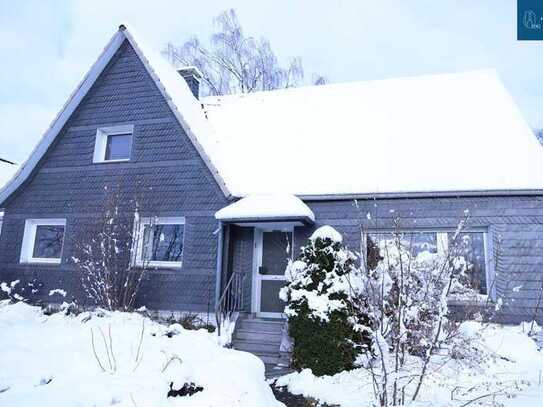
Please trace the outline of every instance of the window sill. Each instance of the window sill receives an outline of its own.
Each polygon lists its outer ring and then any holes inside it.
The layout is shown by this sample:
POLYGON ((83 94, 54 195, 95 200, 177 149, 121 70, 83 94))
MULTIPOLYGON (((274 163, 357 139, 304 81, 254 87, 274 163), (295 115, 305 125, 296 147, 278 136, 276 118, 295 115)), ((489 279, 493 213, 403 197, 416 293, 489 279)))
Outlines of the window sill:
POLYGON ((481 294, 474 293, 470 294, 461 294, 451 295, 446 302, 450 305, 477 305, 479 306, 487 304, 492 304, 493 300, 486 294, 481 294))
POLYGON ((136 263, 135 267, 141 268, 145 267, 148 269, 181 269, 182 267, 182 263, 178 262, 150 262, 146 264, 140 263, 136 263))
POLYGON ((93 161, 93 164, 100 164, 117 163, 127 162, 131 161, 130 158, 126 158, 128 159, 123 159, 107 160, 93 161))
POLYGON ((61 265, 61 259, 27 259, 29 260, 21 261, 20 264, 35 265, 61 265))

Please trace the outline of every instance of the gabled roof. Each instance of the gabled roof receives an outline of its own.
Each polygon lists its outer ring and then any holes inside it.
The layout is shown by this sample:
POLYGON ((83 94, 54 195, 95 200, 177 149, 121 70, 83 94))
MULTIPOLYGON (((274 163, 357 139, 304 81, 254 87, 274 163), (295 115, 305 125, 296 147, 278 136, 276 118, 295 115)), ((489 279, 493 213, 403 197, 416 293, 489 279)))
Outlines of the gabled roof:
POLYGON ((71 96, 31 154, 12 179, 0 192, 0 205, 27 179, 65 124, 123 42, 128 39, 226 197, 254 194, 289 194, 311 199, 346 197, 506 194, 543 194, 543 150, 494 71, 483 71, 295 88, 249 94, 204 98, 201 102, 195 99, 185 81, 165 60, 125 26, 121 25, 90 70, 71 96))
POLYGON ((225 196, 230 197, 231 195, 223 180, 201 144, 211 137, 209 134, 212 130, 206 120, 198 100, 194 98, 184 79, 156 52, 145 45, 141 38, 135 36, 134 30, 128 29, 126 25, 121 25, 118 30, 113 36, 89 71, 82 80, 44 134, 25 163, 21 165, 13 177, 0 191, 0 205, 30 176, 33 170, 51 145, 66 123, 121 45, 127 39, 145 66, 148 72, 165 98, 175 116, 206 164, 225 196))
POLYGON ((472 72, 295 88, 239 95, 202 98, 207 116, 215 130, 216 144, 214 151, 222 154, 216 164, 234 196, 259 193, 288 193, 307 198, 332 198, 336 196, 397 196, 494 194, 543 193, 543 150, 494 71, 485 70, 472 72))

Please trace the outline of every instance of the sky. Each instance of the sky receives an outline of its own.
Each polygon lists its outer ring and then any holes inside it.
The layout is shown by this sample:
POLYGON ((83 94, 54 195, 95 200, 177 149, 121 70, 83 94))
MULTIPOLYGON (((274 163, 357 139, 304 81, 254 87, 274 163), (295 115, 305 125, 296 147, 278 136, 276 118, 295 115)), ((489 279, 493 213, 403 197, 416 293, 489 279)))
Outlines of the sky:
MULTIPOLYGON (((316 0, 202 1, 198 2, 181 0, 174 1, 42 0, 0 0, 0 156, 22 164, 50 123, 121 23, 129 23, 151 45, 160 50, 168 41, 179 43, 192 36, 207 38, 211 31, 213 18, 228 7, 235 9, 247 35, 267 37, 281 61, 294 56, 301 57, 308 78, 314 72, 324 75, 332 83, 491 68, 495 68, 529 123, 533 128, 543 128, 543 41, 520 42, 516 40, 516 0, 348 0, 324 1, 316 0)), ((5 176, 0 169, 0 184, 5 176)))

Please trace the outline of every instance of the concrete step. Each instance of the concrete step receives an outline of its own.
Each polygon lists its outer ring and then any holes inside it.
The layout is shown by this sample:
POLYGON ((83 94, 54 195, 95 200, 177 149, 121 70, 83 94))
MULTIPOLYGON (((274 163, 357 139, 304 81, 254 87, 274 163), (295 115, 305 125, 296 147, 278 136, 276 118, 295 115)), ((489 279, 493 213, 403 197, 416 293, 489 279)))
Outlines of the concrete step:
POLYGON ((279 358, 277 354, 272 354, 274 353, 269 354, 263 353, 258 353, 260 354, 255 354, 255 356, 259 357, 266 366, 266 364, 271 365, 277 365, 279 358))
POLYGON ((243 340, 234 340, 233 345, 234 349, 249 352, 256 354, 264 353, 268 354, 272 353, 278 356, 279 352, 280 343, 273 343, 243 340))
POLYGON ((239 329, 246 330, 262 332, 278 332, 280 333, 284 325, 284 321, 281 320, 277 321, 273 320, 253 319, 243 319, 239 321, 239 329))
POLYGON ((234 340, 238 339, 238 340, 261 341, 271 343, 276 343, 280 344, 282 337, 281 332, 264 332, 256 330, 236 329, 234 336, 234 340))

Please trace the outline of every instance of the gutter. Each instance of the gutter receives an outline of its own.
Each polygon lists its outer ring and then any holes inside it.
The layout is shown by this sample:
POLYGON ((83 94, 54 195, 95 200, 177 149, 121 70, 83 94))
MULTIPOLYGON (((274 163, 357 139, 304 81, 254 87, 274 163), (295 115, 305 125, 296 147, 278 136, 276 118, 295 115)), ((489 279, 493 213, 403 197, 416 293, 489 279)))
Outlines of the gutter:
POLYGON ((421 198, 430 198, 453 197, 459 198, 464 197, 483 197, 516 196, 543 196, 543 189, 520 189, 516 190, 477 190, 443 191, 425 191, 403 192, 370 193, 360 194, 333 194, 295 195, 303 201, 318 201, 341 200, 351 200, 358 199, 362 200, 381 199, 421 198))

